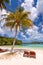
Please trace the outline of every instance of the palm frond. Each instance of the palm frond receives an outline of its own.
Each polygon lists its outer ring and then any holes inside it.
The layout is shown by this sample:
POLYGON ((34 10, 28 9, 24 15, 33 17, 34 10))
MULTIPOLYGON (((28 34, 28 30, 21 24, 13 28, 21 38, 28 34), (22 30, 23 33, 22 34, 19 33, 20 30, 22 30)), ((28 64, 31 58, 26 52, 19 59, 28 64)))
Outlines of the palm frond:
POLYGON ((14 15, 14 17, 16 20, 20 19, 20 12, 17 10, 14 15))
POLYGON ((6 7, 4 3, 5 2, 9 3, 9 0, 0 0, 0 5, 1 11, 4 7, 6 10, 6 7))
POLYGON ((28 18, 28 15, 30 15, 30 12, 22 11, 20 15, 20 17, 21 19, 28 18))
POLYGON ((4 3, 2 3, 2 7, 6 9, 6 7, 4 3))
POLYGON ((7 22, 3 25, 8 27, 12 27, 16 24, 13 22, 7 22))
POLYGON ((14 15, 15 14, 11 13, 7 16, 6 21, 10 20, 14 20, 14 15))
POLYGON ((9 0, 3 0, 8 3, 9 3, 9 0))
POLYGON ((19 6, 17 9, 20 13, 23 12, 24 8, 19 6))
POLYGON ((25 33, 24 27, 25 26, 21 25, 22 32, 25 33))
POLYGON ((30 28, 33 24, 31 20, 29 19, 26 19, 22 20, 22 25, 26 28, 30 28))

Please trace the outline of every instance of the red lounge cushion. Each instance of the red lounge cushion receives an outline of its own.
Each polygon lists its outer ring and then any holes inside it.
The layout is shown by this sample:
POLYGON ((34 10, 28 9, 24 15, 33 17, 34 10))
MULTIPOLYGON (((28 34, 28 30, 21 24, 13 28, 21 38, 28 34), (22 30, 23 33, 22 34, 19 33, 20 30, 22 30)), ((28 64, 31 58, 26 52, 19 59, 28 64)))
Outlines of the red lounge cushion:
POLYGON ((36 53, 34 51, 30 51, 30 57, 36 58, 36 53))
POLYGON ((28 51, 24 51, 24 54, 29 54, 29 52, 28 51))
POLYGON ((23 57, 27 57, 36 58, 36 53, 33 51, 28 52, 30 51, 24 51, 23 57))
POLYGON ((3 52, 9 51, 6 49, 1 49, 0 47, 0 53, 3 52))
POLYGON ((29 51, 24 51, 23 57, 29 57, 29 51))
POLYGON ((34 51, 30 51, 30 55, 35 55, 36 53, 34 51))

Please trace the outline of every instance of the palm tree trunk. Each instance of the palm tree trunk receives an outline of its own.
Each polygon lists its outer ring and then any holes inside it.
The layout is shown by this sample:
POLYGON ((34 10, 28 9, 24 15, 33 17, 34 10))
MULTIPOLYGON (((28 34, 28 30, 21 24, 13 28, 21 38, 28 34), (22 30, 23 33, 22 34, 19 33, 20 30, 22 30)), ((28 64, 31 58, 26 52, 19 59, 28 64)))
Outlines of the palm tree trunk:
POLYGON ((14 39, 13 44, 11 50, 12 53, 14 51, 14 47, 16 40, 17 39, 14 39))
MULTIPOLYGON (((14 51, 14 47, 16 40, 16 39, 15 40, 14 38, 13 44, 11 50, 12 53, 14 51)), ((15 36, 15 37, 15 39, 19 30, 18 29, 18 27, 16 27, 15 36)))
MULTIPOLYGON (((16 40, 15 38, 14 40, 13 43, 11 50, 12 53, 14 51, 14 47, 16 40)), ((17 34, 17 32, 15 32, 15 37, 16 39, 17 34)))

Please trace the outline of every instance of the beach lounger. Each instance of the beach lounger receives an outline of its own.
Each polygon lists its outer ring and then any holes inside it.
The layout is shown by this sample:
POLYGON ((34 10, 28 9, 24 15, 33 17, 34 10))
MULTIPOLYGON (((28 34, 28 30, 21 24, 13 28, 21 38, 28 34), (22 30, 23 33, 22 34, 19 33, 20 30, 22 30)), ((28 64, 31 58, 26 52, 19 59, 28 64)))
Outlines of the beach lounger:
POLYGON ((30 51, 30 57, 32 58, 36 58, 36 53, 34 51, 30 51))
POLYGON ((29 51, 24 51, 23 57, 29 57, 30 55, 29 51))
POLYGON ((24 51, 23 57, 25 57, 36 58, 36 53, 33 51, 24 51))
POLYGON ((7 49, 1 49, 0 47, 0 53, 8 51, 7 49))

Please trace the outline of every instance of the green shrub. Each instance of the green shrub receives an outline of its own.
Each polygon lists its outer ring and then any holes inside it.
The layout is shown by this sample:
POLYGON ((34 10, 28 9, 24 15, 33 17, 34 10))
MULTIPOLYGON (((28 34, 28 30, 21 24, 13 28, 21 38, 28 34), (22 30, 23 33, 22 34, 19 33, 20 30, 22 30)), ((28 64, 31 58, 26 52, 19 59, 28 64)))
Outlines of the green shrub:
MULTIPOLYGON (((0 45, 12 45, 13 43, 14 38, 12 38, 0 37, 0 45)), ((22 43, 22 41, 16 39, 16 43, 14 44, 18 45, 21 45, 22 43)))

